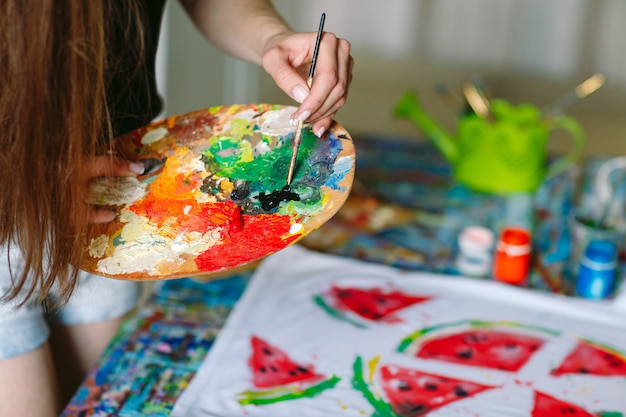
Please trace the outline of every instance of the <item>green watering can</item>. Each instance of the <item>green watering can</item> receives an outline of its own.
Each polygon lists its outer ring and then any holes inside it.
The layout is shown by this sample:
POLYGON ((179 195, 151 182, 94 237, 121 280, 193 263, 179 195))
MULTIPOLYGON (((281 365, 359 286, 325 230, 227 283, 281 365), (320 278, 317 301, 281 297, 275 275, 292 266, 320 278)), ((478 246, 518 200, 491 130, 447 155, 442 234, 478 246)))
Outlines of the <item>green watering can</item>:
POLYGON ((452 137, 441 128, 437 122, 424 112, 414 92, 408 92, 401 98, 395 109, 395 116, 410 119, 421 130, 425 133, 452 166, 455 180, 476 191, 497 194, 506 194, 534 192, 545 179, 562 172, 578 161, 582 154, 585 137, 583 127, 574 119, 564 115, 544 116, 538 108, 529 104, 514 106, 505 100, 493 99, 490 106, 491 118, 485 118, 472 113, 459 117, 456 135, 452 137), (558 129, 566 131, 572 138, 571 148, 565 155, 548 164, 546 146, 552 132, 558 129))

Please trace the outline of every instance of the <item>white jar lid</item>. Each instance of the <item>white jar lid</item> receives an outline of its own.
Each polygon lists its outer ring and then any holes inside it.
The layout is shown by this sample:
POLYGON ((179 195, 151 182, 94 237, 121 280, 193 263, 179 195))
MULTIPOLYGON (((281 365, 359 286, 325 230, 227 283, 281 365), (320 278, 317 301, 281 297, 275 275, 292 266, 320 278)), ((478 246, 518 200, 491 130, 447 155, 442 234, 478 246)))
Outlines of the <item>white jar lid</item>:
POLYGON ((488 228, 481 226, 469 226, 464 228, 459 236, 458 241, 459 247, 463 252, 489 251, 493 248, 495 237, 493 232, 488 228))

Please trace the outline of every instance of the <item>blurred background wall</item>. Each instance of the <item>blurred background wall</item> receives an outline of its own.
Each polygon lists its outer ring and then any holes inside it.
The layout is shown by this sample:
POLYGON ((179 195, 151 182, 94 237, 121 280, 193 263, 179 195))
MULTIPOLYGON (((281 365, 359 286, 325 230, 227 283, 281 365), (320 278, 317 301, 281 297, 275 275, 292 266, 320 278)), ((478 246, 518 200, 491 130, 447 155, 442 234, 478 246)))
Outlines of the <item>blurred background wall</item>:
MULTIPOLYGON (((608 81, 600 90, 568 108, 566 112, 580 120, 588 135, 586 153, 591 154, 626 153, 626 0, 389 0, 382 2, 375 0, 275 0, 274 4, 289 23, 298 31, 316 31, 322 11, 327 13, 325 29, 351 41, 355 60, 354 79, 347 104, 335 118, 354 135, 375 134, 420 138, 421 133, 407 121, 394 119, 392 110, 399 97, 409 89, 417 91, 425 108, 446 127, 453 132, 456 113, 437 92, 437 86, 445 85, 461 100, 461 84, 472 77, 478 77, 484 81, 492 95, 515 103, 528 102, 543 108, 595 72, 602 72, 608 81)), ((173 115, 214 105, 253 102, 296 104, 274 85, 270 77, 257 67, 226 56, 204 40, 175 1, 169 1, 159 55, 159 84, 166 103, 164 115, 173 115)), ((553 150, 566 149, 568 141, 557 134, 550 145, 553 150)))

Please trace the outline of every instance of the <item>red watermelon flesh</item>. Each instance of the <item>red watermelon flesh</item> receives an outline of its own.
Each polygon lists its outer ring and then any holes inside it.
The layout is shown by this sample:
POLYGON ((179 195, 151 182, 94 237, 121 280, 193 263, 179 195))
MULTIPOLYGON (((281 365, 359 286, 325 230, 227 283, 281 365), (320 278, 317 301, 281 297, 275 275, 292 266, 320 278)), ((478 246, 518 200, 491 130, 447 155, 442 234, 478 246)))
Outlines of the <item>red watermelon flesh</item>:
POLYGON ((405 368, 393 365, 386 365, 381 367, 381 374, 382 388, 386 395, 387 400, 394 412, 403 417, 415 417, 424 415, 451 402, 470 397, 492 387, 479 384, 472 382, 460 380, 423 372, 418 370, 405 368))
POLYGON ((248 362, 253 374, 253 385, 258 388, 265 388, 294 383, 314 383, 324 378, 324 376, 314 373, 313 365, 302 365, 295 362, 283 351, 258 337, 254 336, 251 338, 252 354, 248 362))
POLYGON ((451 335, 440 337, 424 342, 420 347, 416 355, 418 358, 431 359, 468 365, 508 371, 517 371, 529 360, 532 354, 544 344, 544 340, 534 336, 517 334, 512 332, 493 329, 473 329, 451 335))
POLYGON ((331 290, 331 294, 338 302, 340 307, 346 308, 366 319, 376 321, 380 320, 399 310, 414 304, 422 302, 430 299, 430 297, 409 295, 397 290, 389 291, 385 292, 379 288, 370 288, 366 289, 351 287, 341 287, 333 286, 331 290))
POLYGON ((626 357, 618 352, 613 351, 609 348, 593 344, 586 341, 580 341, 575 348, 564 360, 558 368, 552 370, 551 374, 557 376, 568 374, 587 374, 607 376, 626 376, 626 357))
POLYGON ((574 417, 598 417, 577 406, 560 400, 540 392, 535 392, 535 396, 534 407, 532 411, 531 417, 557 417, 561 416, 574 417))

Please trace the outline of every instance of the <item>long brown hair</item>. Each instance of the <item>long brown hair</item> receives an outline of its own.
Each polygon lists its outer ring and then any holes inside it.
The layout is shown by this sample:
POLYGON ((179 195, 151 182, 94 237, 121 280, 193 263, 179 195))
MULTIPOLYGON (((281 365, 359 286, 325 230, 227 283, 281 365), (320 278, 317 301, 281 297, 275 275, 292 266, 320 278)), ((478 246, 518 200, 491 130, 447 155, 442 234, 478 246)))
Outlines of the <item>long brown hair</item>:
MULTIPOLYGON (((116 64, 109 48, 111 26, 141 28, 141 25, 124 26, 129 19, 138 19, 137 6, 133 1, 104 0, 100 1, 48 0, 3 0, 0 9, 0 148, 0 215, 2 220, 0 244, 21 252, 24 264, 11 265, 13 286, 3 299, 15 298, 22 291, 25 295, 24 301, 35 294, 42 301, 55 284, 63 301, 69 297, 76 283, 78 270, 72 266, 79 265, 83 255, 89 209, 84 202, 85 185, 84 161, 96 153, 97 143, 111 136, 111 124, 107 102, 107 80, 109 69, 116 64)), ((123 33, 132 42, 141 43, 141 33, 123 33)))

